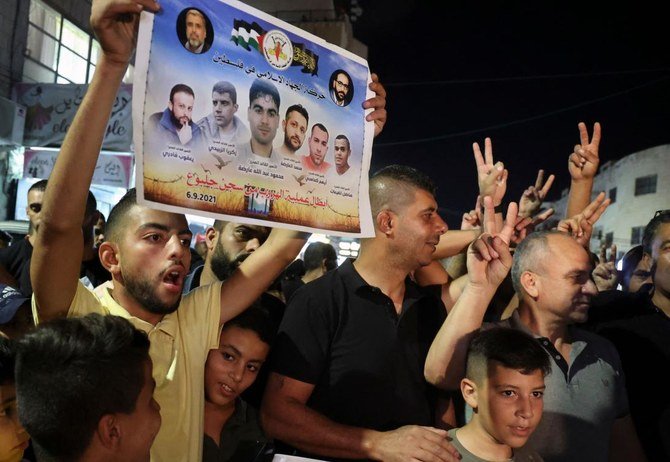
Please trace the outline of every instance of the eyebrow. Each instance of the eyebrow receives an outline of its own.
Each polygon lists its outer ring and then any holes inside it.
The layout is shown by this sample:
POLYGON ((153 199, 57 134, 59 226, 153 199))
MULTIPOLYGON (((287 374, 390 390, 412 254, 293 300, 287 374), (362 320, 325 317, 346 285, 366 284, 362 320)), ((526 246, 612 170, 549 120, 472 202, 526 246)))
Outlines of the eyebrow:
POLYGON ((16 401, 16 396, 11 396, 1 402, 0 401, 0 406, 4 406, 11 403, 16 401))
MULTIPOLYGON (((164 224, 151 222, 143 224, 138 227, 138 231, 142 231, 148 229, 157 229, 165 232, 169 232, 170 228, 164 224)), ((187 228, 179 231, 178 232, 179 235, 186 234, 192 236, 193 233, 187 228)))

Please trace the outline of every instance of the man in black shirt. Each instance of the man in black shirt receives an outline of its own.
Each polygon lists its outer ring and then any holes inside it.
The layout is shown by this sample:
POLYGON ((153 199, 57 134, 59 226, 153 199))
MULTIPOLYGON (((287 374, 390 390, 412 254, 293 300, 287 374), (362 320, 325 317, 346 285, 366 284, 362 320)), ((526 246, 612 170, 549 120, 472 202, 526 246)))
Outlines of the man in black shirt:
POLYGON ((410 167, 390 166, 377 173, 370 181, 370 196, 376 237, 362 240, 359 258, 353 263, 349 261, 298 291, 289 303, 272 354, 271 372, 261 411, 263 426, 268 434, 320 459, 335 458, 387 460, 409 459, 457 461, 455 449, 446 441, 446 432, 434 427, 435 391, 424 382, 423 369, 426 355, 435 334, 447 313, 438 293, 420 288, 407 277, 412 271, 431 262, 434 250, 447 226, 438 215, 432 181, 410 167))

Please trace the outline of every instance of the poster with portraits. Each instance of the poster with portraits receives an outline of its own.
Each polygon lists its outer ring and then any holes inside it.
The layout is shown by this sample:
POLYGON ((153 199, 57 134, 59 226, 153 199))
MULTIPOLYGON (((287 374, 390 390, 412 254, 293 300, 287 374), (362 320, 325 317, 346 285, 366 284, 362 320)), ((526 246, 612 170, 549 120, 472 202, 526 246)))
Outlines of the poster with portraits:
POLYGON ((373 234, 368 194, 368 175, 374 126, 365 120, 364 101, 373 95, 369 90, 370 75, 366 61, 315 36, 234 0, 162 0, 159 14, 142 14, 136 60, 133 101, 134 137, 139 201, 152 207, 175 212, 201 215, 219 219, 345 236, 369 236, 373 234))

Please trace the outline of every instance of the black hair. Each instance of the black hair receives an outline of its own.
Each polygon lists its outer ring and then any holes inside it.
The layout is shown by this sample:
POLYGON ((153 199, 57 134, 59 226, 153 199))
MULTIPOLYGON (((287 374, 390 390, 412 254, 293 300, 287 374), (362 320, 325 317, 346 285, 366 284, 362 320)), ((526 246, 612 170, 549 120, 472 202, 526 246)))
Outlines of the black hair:
POLYGON ((350 142, 348 138, 344 135, 342 134, 340 134, 335 137, 335 140, 345 140, 347 144, 347 150, 351 150, 350 142))
POLYGON ((48 180, 44 179, 37 182, 30 186, 28 192, 35 191, 39 191, 43 192, 45 191, 47 186, 48 180))
POLYGON ((311 242, 305 250, 303 259, 304 263, 304 267, 306 271, 314 270, 322 265, 323 259, 337 261, 337 254, 335 249, 332 245, 321 242, 311 242))
POLYGON ((233 104, 237 104, 237 94, 236 89, 233 84, 227 81, 220 81, 215 83, 212 89, 212 93, 218 93, 222 95, 228 93, 233 104))
POLYGON ((489 365, 493 362, 501 365, 506 368, 517 370, 524 374, 529 374, 540 369, 544 376, 552 372, 548 355, 535 338, 525 332, 515 329, 498 327, 479 331, 472 340, 469 346, 467 357, 466 376, 475 381, 485 375, 489 365))
POLYGON ((173 102, 173 98, 176 93, 185 93, 189 94, 195 98, 194 92, 190 86, 183 84, 175 84, 177 85, 173 86, 170 92, 170 102, 173 102))
POLYGON ((16 382, 20 420, 30 435, 37 451, 54 460, 77 460, 88 447, 101 418, 105 415, 117 413, 131 414, 134 410, 137 400, 145 381, 145 368, 149 358, 149 340, 146 334, 136 329, 122 317, 90 314, 79 318, 58 319, 41 325, 19 340, 16 358, 16 382))
POLYGON ((315 123, 312 128, 310 133, 313 135, 314 128, 318 128, 322 131, 323 131, 327 134, 328 134, 328 130, 327 129, 323 124, 319 123, 315 123))
POLYGON ((285 114, 285 118, 288 119, 289 114, 292 112, 296 112, 302 115, 306 120, 306 124, 310 123, 309 122, 309 115, 307 111, 302 105, 298 104, 293 104, 295 105, 292 105, 287 109, 285 114))
POLYGON ((276 87, 271 83, 266 80, 256 78, 250 87, 249 94, 249 101, 250 107, 254 100, 261 97, 266 95, 271 97, 277 107, 277 110, 279 110, 281 101, 279 93, 276 87))
POLYGON ((136 189, 131 187, 127 192, 111 210, 105 228, 105 240, 113 242, 118 242, 120 238, 122 229, 125 225, 125 217, 129 212, 137 203, 136 189))
POLYGON ((14 351, 13 346, 14 342, 8 338, 0 335, 0 385, 8 385, 14 383, 14 351))
POLYGON ((651 219, 645 228, 643 235, 642 243, 644 250, 644 252, 651 256, 651 250, 652 243, 655 237, 659 227, 663 224, 670 223, 670 210, 664 210, 657 215, 651 219))
POLYGON ((392 203, 396 206, 404 206, 414 201, 414 192, 416 189, 423 190, 434 196, 436 189, 435 185, 429 177, 416 169, 408 166, 394 164, 383 168, 372 175, 369 185, 369 192, 372 212, 374 218, 383 209, 389 207, 392 203))
POLYGON ((644 253, 642 245, 636 245, 628 250, 623 257, 621 261, 622 263, 622 268, 620 272, 621 278, 621 284, 625 292, 628 291, 628 287, 633 274, 637 266, 643 258, 644 253))
POLYGON ((235 326, 244 329, 250 330, 256 333, 261 340, 268 345, 272 345, 276 334, 276 327, 268 309, 262 303, 260 298, 248 308, 224 324, 223 331, 228 327, 235 326))

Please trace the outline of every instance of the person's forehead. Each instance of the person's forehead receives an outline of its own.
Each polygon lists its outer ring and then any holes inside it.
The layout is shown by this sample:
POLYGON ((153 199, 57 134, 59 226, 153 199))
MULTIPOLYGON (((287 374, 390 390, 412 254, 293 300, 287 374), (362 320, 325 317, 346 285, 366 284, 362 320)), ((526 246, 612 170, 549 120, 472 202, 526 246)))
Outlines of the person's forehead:
POLYGON ((652 242, 652 247, 660 246, 664 242, 670 240, 670 223, 661 223, 655 233, 652 242))
POLYGON ((538 369, 525 373, 517 369, 507 367, 495 361, 488 363, 487 372, 487 379, 485 382, 492 388, 505 385, 510 386, 514 386, 520 388, 536 388, 544 385, 544 375, 541 369, 538 369))
POLYGON ((184 215, 152 209, 138 204, 135 204, 129 211, 126 218, 127 229, 134 231, 148 224, 157 224, 165 227, 171 230, 182 231, 188 230, 188 223, 184 215))
POLYGON ((194 100, 194 96, 189 93, 181 91, 174 93, 174 99, 176 100, 180 100, 183 102, 191 102, 194 100))
MULTIPOLYGON (((269 346, 261 339, 256 331, 235 325, 230 325, 222 329, 220 337, 219 346, 221 348, 230 345, 242 353, 249 353, 246 350, 254 349, 255 350, 259 349, 264 350, 266 346, 269 350, 269 346)), ((265 359, 263 358, 254 358, 257 359, 265 359)))
POLYGON ((269 228, 263 226, 241 223, 233 222, 229 222, 225 225, 223 234, 228 233, 233 233, 237 227, 243 227, 254 232, 254 234, 264 234, 266 235, 270 233, 269 228))
POLYGON ((27 197, 29 202, 41 202, 44 194, 44 191, 36 189, 28 191, 27 197))
POLYGON ((212 95, 212 99, 217 100, 226 100, 232 103, 232 99, 229 92, 220 93, 213 90, 212 95))
POLYGON ((251 102, 251 106, 260 106, 264 109, 272 109, 277 110, 277 106, 272 96, 267 94, 262 94, 256 98, 251 102))
POLYGON ((328 133, 317 126, 314 126, 312 130, 312 137, 322 139, 322 138, 326 138, 328 137, 328 133))
POLYGON ((349 81, 349 79, 347 75, 343 73, 341 73, 337 75, 336 79, 338 79, 343 81, 346 83, 350 82, 349 81))
POLYGON ((545 265, 548 268, 556 268, 565 269, 565 266, 579 270, 586 269, 590 266, 590 260, 587 252, 577 241, 567 234, 549 234, 547 240, 547 244, 544 250, 547 251, 551 264, 545 265))
POLYGON ((334 143, 335 146, 338 147, 343 147, 346 149, 348 149, 348 143, 343 139, 336 139, 334 143))
POLYGON ((295 110, 294 110, 288 113, 287 120, 293 120, 302 121, 304 125, 305 123, 306 125, 306 118, 299 112, 295 110))
POLYGON ((199 22, 204 25, 204 18, 199 14, 195 12, 188 12, 187 15, 187 20, 195 22, 199 22))

